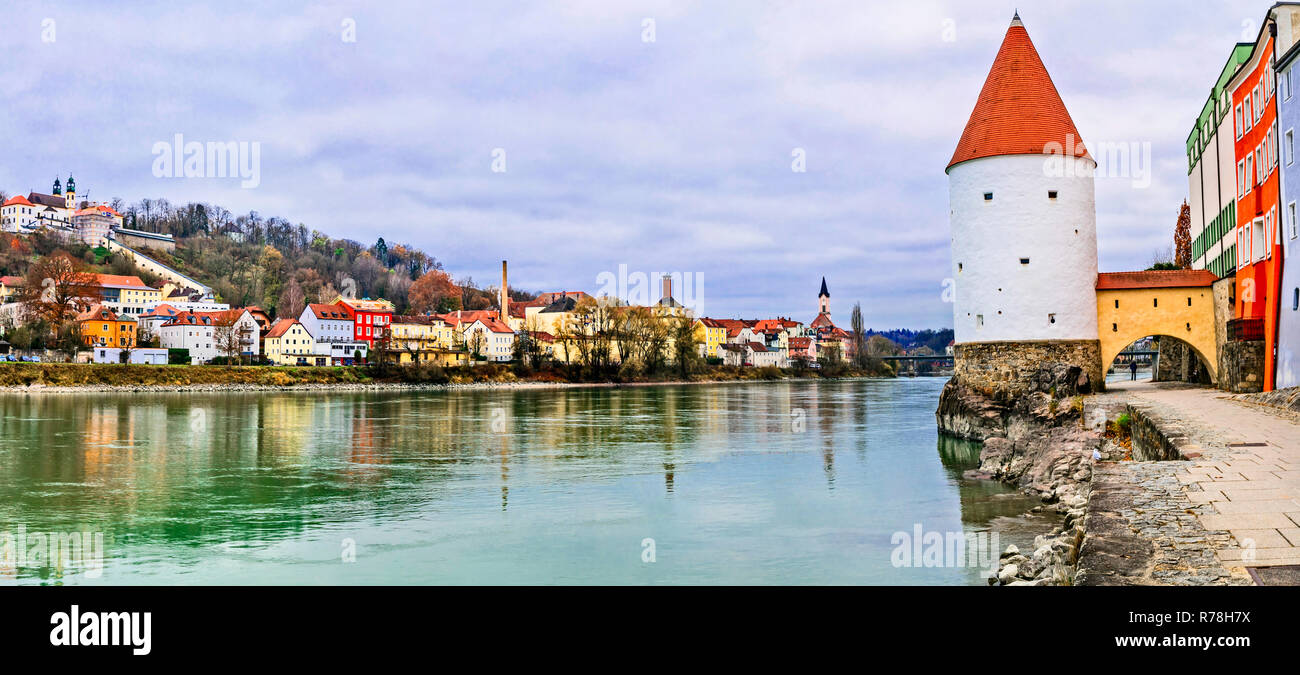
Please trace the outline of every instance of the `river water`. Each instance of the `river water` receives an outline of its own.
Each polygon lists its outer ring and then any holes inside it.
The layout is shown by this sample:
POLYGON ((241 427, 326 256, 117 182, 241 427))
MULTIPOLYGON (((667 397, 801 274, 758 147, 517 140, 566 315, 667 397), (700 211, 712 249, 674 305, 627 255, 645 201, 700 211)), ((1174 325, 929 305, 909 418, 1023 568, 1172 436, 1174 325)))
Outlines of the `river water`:
POLYGON ((970 548, 954 558, 952 540, 996 532, 996 547, 1025 546, 1053 523, 1024 513, 1034 502, 998 484, 962 478, 962 472, 977 465, 978 446, 937 436, 933 415, 944 379, 909 379, 652 387, 384 392, 101 394, 0 395, 0 584, 864 584, 943 585, 983 584, 987 574, 970 548))

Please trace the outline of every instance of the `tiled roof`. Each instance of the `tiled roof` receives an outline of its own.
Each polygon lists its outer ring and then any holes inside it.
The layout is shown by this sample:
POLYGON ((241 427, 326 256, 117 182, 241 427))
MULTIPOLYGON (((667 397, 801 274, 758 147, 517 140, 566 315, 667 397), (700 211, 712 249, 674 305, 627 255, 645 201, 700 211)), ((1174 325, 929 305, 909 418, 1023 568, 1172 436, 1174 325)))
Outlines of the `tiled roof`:
POLYGON ((100 304, 96 304, 77 316, 77 321, 81 322, 90 321, 135 321, 129 317, 123 317, 119 319, 118 315, 110 309, 100 304))
POLYGON ((11 206, 15 205, 20 206, 34 206, 29 200, 20 195, 15 195, 4 202, 2 206, 11 206))
POLYGON ((1045 154, 1045 148, 1052 143, 1060 154, 1072 147, 1076 157, 1089 157, 1078 132, 1050 77, 1024 27, 1017 17, 1009 28, 960 140, 947 168, 964 161, 998 155, 1045 154))
POLYGON ((1148 271, 1105 273, 1098 274, 1096 290, 1109 290, 1155 288, 1206 287, 1210 286, 1219 279, 1215 274, 1207 270, 1152 270, 1148 271))
POLYGON ((30 192, 26 200, 33 205, 38 204, 63 209, 68 207, 65 196, 42 194, 44 193, 30 192))
POLYGON ((749 342, 748 344, 750 348, 755 352, 764 352, 768 351, 766 347, 761 343, 756 342, 749 342))
MULTIPOLYGON (((309 303, 307 307, 318 319, 329 320, 352 320, 354 315, 350 312, 348 306, 337 304, 309 303)), ((398 318, 394 316, 394 321, 398 318)))
POLYGON ((292 319, 278 318, 265 335, 266 338, 277 338, 283 336, 293 325, 300 325, 296 319, 292 319))
POLYGON ((127 288, 145 290, 156 290, 146 285, 139 277, 135 276, 103 274, 95 274, 96 285, 107 287, 127 288))
POLYGON ((0 276, 0 284, 7 286, 20 286, 25 285, 25 278, 18 276, 7 275, 3 276, 0 276))
POLYGON ((357 299, 339 298, 335 304, 345 304, 355 311, 383 313, 390 313, 394 311, 394 307, 392 303, 383 299, 357 299))
POLYGON ((477 320, 494 333, 513 333, 514 331, 505 324, 494 317, 483 317, 477 320))

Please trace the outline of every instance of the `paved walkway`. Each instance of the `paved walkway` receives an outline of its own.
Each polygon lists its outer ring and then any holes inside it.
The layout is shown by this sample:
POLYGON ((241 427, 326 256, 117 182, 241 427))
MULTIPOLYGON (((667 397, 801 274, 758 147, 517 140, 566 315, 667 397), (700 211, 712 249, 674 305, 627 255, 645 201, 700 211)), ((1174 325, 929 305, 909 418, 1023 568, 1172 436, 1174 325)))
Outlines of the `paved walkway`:
POLYGON ((1136 403, 1151 407, 1165 420, 1173 420, 1189 434, 1182 450, 1187 455, 1200 454, 1174 472, 1201 525, 1208 531, 1227 531, 1232 537, 1213 547, 1216 555, 1225 567, 1300 565, 1300 419, 1293 413, 1237 401, 1222 392, 1209 389, 1127 382, 1110 388, 1123 391, 1136 403))

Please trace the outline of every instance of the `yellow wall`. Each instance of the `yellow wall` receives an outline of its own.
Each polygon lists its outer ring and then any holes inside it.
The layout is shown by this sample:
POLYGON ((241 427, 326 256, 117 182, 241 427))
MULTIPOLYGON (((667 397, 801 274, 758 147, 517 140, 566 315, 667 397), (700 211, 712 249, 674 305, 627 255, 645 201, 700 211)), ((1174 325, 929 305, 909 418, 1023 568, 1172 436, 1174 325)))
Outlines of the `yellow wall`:
MULTIPOLYGON (((316 365, 315 341, 307 330, 299 324, 290 327, 281 337, 269 337, 264 340, 265 354, 266 358, 273 363, 280 365, 297 365, 299 357, 304 358, 308 365, 316 365)), ((328 357, 324 357, 328 363, 328 357)))
POLYGON ((88 320, 81 323, 82 338, 86 345, 116 347, 134 347, 136 343, 136 321, 118 321, 88 320))
POLYGON ((1103 369, 1108 369, 1120 351, 1138 339, 1149 336, 1170 336, 1188 343, 1198 354, 1208 369, 1212 378, 1217 381, 1217 358, 1214 322, 1213 292, 1211 287, 1186 287, 1180 288, 1097 290, 1098 324, 1103 369))

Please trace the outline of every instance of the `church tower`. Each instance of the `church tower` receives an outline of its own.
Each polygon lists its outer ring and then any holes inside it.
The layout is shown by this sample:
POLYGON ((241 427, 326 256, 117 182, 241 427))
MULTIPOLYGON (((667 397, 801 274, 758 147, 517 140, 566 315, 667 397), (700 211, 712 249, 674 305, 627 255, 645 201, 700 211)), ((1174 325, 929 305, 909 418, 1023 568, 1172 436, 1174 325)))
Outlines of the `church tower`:
POLYGON ((1079 367, 1087 377, 1080 385, 1102 386, 1096 300, 1097 254, 1093 173, 1096 167, 1017 13, 1012 21, 946 172, 949 178, 956 373, 986 376, 995 370, 1026 378, 1044 365, 1065 364, 1079 367))
POLYGON ((65 198, 66 209, 76 209, 75 196, 75 181, 70 173, 67 183, 67 188, 65 198))
POLYGON ((825 315, 829 317, 830 313, 829 308, 829 300, 830 296, 828 290, 825 277, 823 277, 820 291, 818 297, 818 315, 825 315))
POLYGON ((55 181, 54 179, 52 195, 57 196, 61 196, 62 192, 61 183, 57 175, 55 181))

